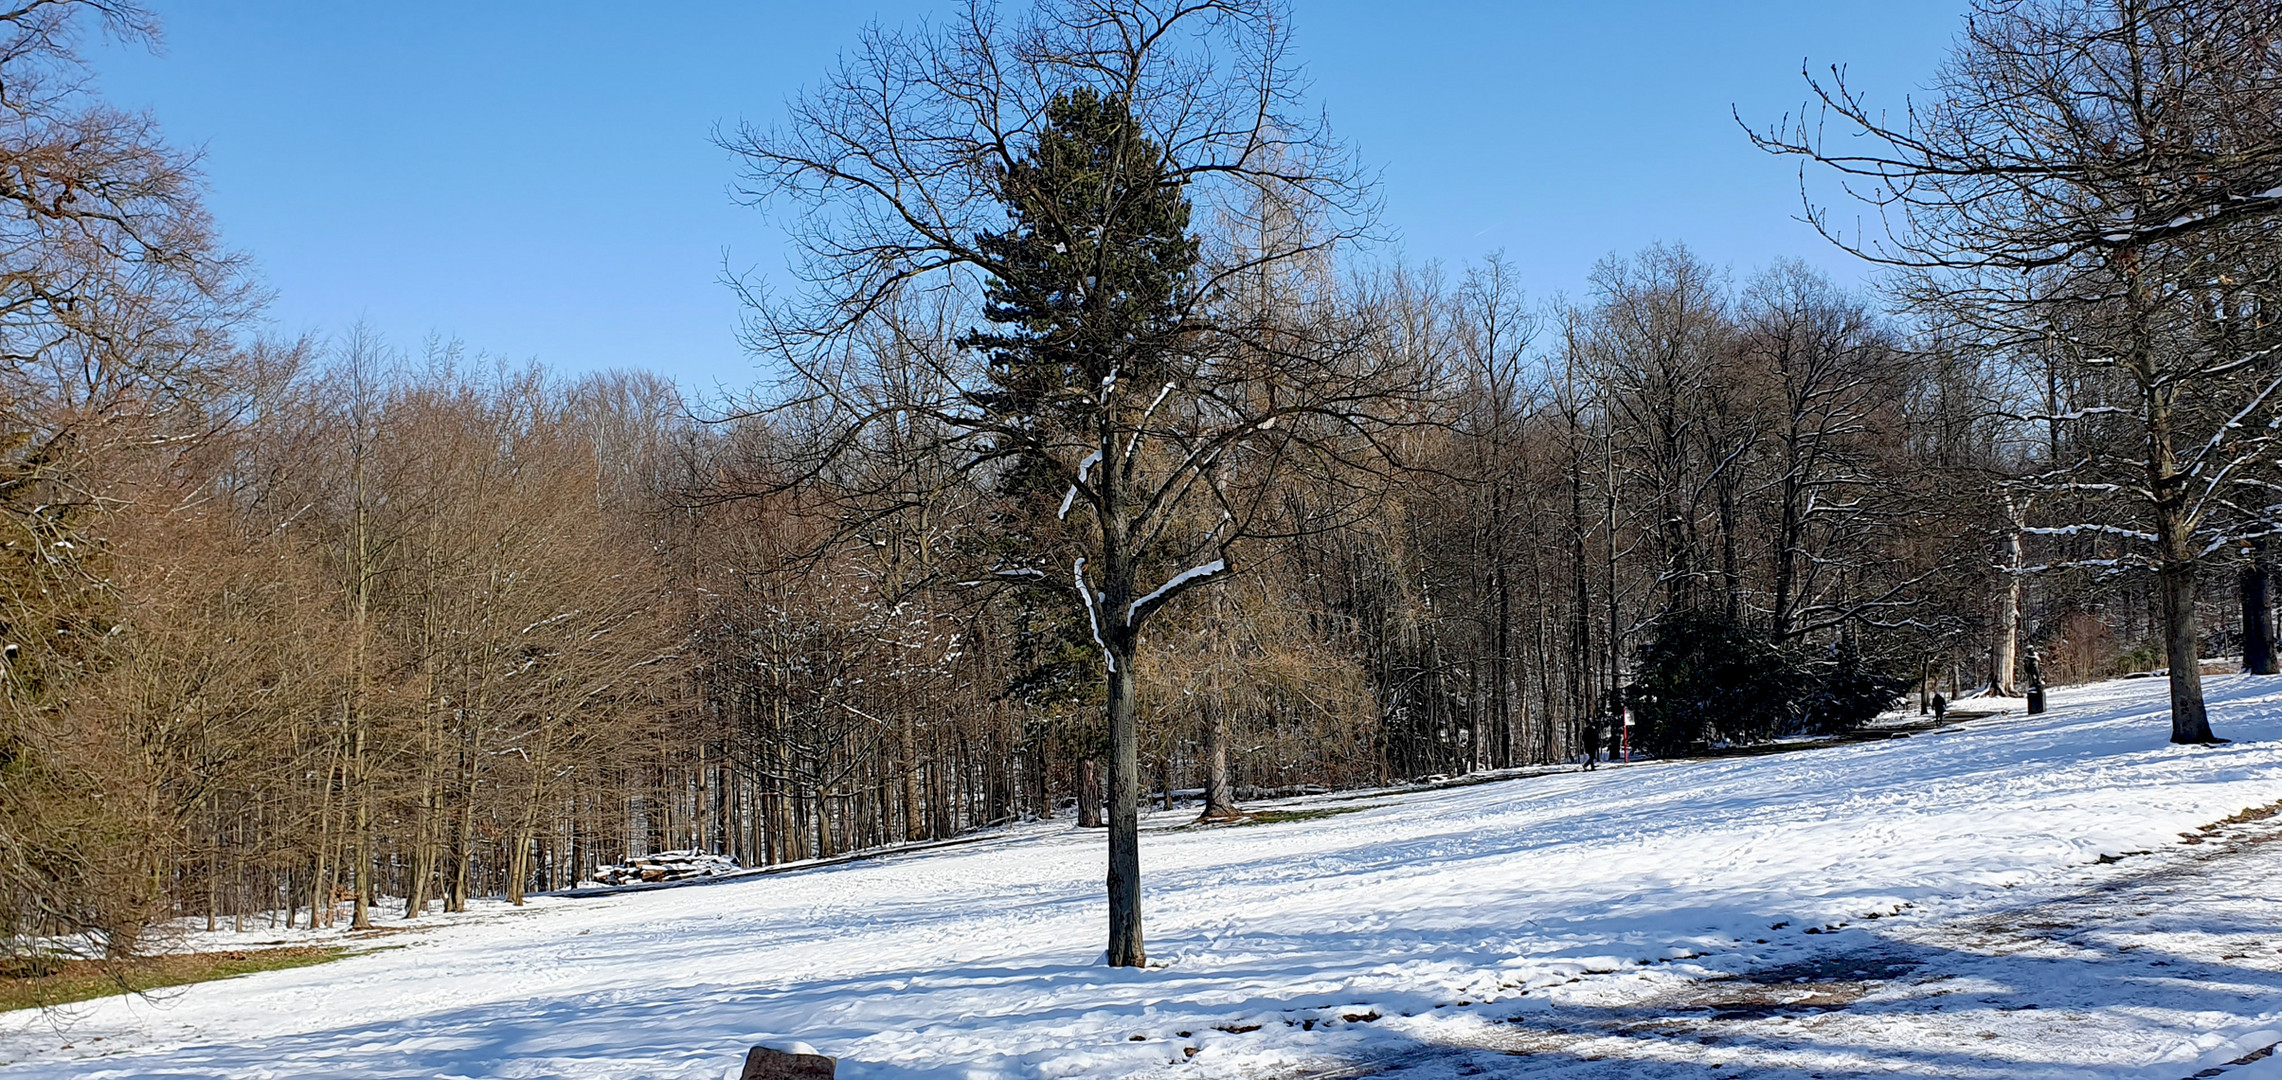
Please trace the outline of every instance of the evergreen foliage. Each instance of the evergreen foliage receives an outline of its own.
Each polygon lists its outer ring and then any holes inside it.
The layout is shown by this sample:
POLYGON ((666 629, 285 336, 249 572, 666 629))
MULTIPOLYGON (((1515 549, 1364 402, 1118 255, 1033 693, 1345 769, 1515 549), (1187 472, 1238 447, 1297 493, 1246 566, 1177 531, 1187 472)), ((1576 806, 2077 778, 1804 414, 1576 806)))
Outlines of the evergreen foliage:
MULTIPOLYGON (((1114 379, 1137 379, 1152 386, 1167 377, 1190 300, 1191 272, 1198 260, 1199 241, 1187 232, 1191 209, 1177 177, 1170 175, 1162 149, 1144 136, 1124 103, 1086 87, 1056 95, 1034 149, 1000 176, 1000 195, 1010 219, 1009 229, 977 237, 977 247, 992 260, 993 279, 986 292, 985 317, 1001 329, 967 335, 965 346, 989 350, 992 390, 981 398, 998 419, 1019 421, 1040 436, 1083 431, 1114 379)), ((1027 482, 1040 471, 1028 461, 1010 475, 1027 482)))
POLYGON ((1896 702, 1906 682, 1866 666, 1850 636, 1842 636, 1829 659, 1817 663, 1786 649, 1749 625, 1712 611, 1684 610, 1667 614, 1638 653, 1638 676, 1627 696, 1635 717, 1634 744, 1649 753, 1662 756, 1712 744, 1756 742, 1791 734, 1831 734, 1856 728, 1896 702))
MULTIPOLYGON (((1024 440, 998 477, 999 493, 1008 501, 990 545, 1020 559, 1068 546, 1069 516, 1089 508, 1063 505, 1064 482, 1045 448, 1092 440, 1102 428, 1128 425, 1098 414, 1111 404, 1110 384, 1129 377, 1150 386, 1169 379, 1190 298, 1190 276, 1200 248, 1188 231, 1191 207, 1158 146, 1144 136, 1124 103, 1087 87, 1056 95, 1034 148, 998 178, 1009 228, 976 238, 996 270, 985 293, 984 315, 998 329, 972 332, 961 343, 988 353, 990 388, 978 398, 995 422, 1024 440)), ((1061 581, 1043 580, 1019 596, 1011 679, 1005 693, 1033 716, 1032 737, 1052 738, 1055 728, 1085 756, 1102 753, 1103 663, 1082 610, 1061 581)))
POLYGON ((1827 663, 1809 671, 1799 729, 1810 734, 1830 734, 1854 729, 1894 705, 1912 682, 1907 678, 1891 675, 1868 666, 1851 634, 1844 634, 1839 638, 1827 663))

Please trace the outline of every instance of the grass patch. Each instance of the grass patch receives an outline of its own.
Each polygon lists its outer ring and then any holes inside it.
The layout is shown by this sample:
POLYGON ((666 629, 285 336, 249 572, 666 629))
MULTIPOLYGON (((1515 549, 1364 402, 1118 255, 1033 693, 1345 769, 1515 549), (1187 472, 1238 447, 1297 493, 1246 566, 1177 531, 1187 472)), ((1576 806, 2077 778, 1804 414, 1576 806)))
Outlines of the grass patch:
POLYGON ((2216 823, 2218 826, 2245 824, 2275 817, 2282 814, 2282 802, 2264 806, 2247 808, 2216 823))
POLYGON ((298 946, 261 949, 163 955, 123 961, 0 959, 0 1011, 57 1006, 130 992, 136 993, 259 972, 309 966, 343 958, 353 950, 343 946, 298 946))
POLYGON ((1236 825, 1258 825, 1323 819, 1374 808, 1371 804, 1365 806, 1284 810, 1266 810, 1251 812, 1242 819, 1229 824, 1236 825))

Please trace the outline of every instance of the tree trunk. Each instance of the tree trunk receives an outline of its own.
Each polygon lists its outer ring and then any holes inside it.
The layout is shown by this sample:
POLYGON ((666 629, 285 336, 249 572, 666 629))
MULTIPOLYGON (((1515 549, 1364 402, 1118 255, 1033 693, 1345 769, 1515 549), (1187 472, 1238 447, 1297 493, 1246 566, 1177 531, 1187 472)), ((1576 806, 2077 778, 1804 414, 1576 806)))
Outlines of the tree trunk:
POLYGON ((1108 964, 1113 967, 1143 967, 1146 961, 1142 937, 1137 825, 1140 781, 1137 722, 1137 688, 1132 667, 1134 651, 1131 633, 1111 633, 1109 653, 1113 667, 1108 676, 1108 714, 1111 749, 1110 759, 1109 852, 1107 882, 1109 914, 1108 964))
POLYGON ((454 913, 465 912, 471 889, 471 865, 473 857, 474 823, 472 783, 465 797, 471 805, 464 805, 459 809, 455 820, 451 858, 452 863, 446 911, 454 913))
POLYGON ((2243 669, 2250 674, 2269 675, 2277 673, 2273 619, 2270 591, 2270 573, 2267 558, 2267 541, 2263 539, 2253 540, 2251 558, 2243 570, 2241 592, 2243 669))
POLYGON ((428 826, 424 818, 415 830, 416 841, 411 856, 406 902, 406 918, 410 919, 424 914, 429 898, 429 884, 435 869, 435 849, 426 836, 428 826))
POLYGON ((505 890, 508 901, 515 906, 521 906, 525 901, 525 888, 530 869, 532 834, 519 824, 510 831, 510 849, 507 854, 507 860, 505 890))
POLYGON ((2163 380, 2154 361, 2146 313, 2152 308, 2148 285, 2137 271, 2138 253, 2127 248, 2117 256, 2129 285, 2126 295, 2134 318, 2126 367, 2140 383, 2146 434, 2145 461, 2158 559, 2158 583, 2173 721, 2171 741, 2178 744, 2207 744, 2217 741, 2210 728, 2201 686, 2195 605, 2197 555, 2188 508, 2187 476, 2178 466, 2172 425, 2178 387, 2163 380))
POLYGON ((1215 703, 1206 706, 1204 730, 1206 775, 1204 806, 1198 821, 1224 821, 1238 819, 1241 815, 1236 805, 1229 767, 1230 727, 1227 712, 1215 703))
POLYGON ((405 917, 409 919, 423 915, 429 899, 430 882, 436 870, 437 846, 433 839, 441 800, 433 766, 435 741, 432 735, 424 740, 424 757, 417 813, 412 831, 409 874, 406 891, 405 917))
MULTIPOLYGON (((351 930, 362 930, 371 928, 370 915, 373 893, 372 871, 373 855, 371 848, 370 799, 364 791, 360 779, 360 791, 358 797, 352 850, 355 860, 352 879, 354 891, 351 930)), ((358 757, 361 771, 361 746, 363 737, 359 734, 360 751, 358 757)))
POLYGON ((921 814, 920 801, 915 780, 917 770, 916 753, 912 721, 904 718, 898 726, 900 758, 899 764, 904 838, 906 842, 918 841, 925 836, 925 824, 921 814))
POLYGON ((1099 760, 1090 756, 1080 760, 1080 777, 1078 797, 1078 823, 1081 828, 1098 828, 1104 825, 1102 810, 1104 801, 1099 760))
POLYGON ((833 826, 833 819, 829 803, 829 792, 820 787, 814 790, 814 803, 816 808, 815 823, 817 845, 816 852, 818 858, 831 858, 839 853, 833 826))
POLYGON ((2005 697, 2018 696, 2015 675, 2019 645, 2019 608, 2021 592, 2021 578, 2018 572, 2021 560, 2021 533, 2016 529, 2009 528, 1998 543, 1998 560, 2001 578, 1992 619, 1990 663, 1992 694, 2005 697))
POLYGON ((2201 687, 2195 619, 2195 574, 2192 562, 2169 562, 2160 571, 2164 616, 2164 632, 2173 718, 2172 743, 2207 744, 2218 741, 2209 726, 2201 687))

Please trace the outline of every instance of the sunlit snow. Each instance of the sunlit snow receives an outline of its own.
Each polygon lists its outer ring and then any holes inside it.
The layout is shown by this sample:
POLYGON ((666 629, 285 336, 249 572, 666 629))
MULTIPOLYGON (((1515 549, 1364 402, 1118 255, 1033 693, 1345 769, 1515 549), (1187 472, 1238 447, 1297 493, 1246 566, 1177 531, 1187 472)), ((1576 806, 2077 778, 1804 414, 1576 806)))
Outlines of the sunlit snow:
MULTIPOLYGON (((1356 812, 1313 820, 1203 829, 1181 828, 1194 811, 1151 814, 1142 840, 1151 969, 1102 967, 1104 835, 1063 820, 1022 826, 963 846, 769 876, 597 898, 541 897, 522 910, 494 906, 368 939, 385 949, 338 962, 0 1020, 0 1077, 724 1077, 754 1042, 800 1040, 841 1058, 844 1078, 1293 1077, 1344 1067, 1403 1075, 2137 1077, 2172 1080, 2246 1056, 2282 1029, 2282 916, 2272 896, 2282 857, 2270 820, 2201 831, 2241 809, 2282 801, 2282 678, 2211 677, 2212 723, 2232 745, 2170 747, 2160 678, 2055 690, 2051 715, 1990 717, 1914 737, 1755 757, 1567 771, 1436 789, 1315 798, 1297 805, 1356 812)), ((2272 1057, 2233 1074, 2273 1075, 2272 1057)), ((272 930, 210 944, 282 939, 272 930)))

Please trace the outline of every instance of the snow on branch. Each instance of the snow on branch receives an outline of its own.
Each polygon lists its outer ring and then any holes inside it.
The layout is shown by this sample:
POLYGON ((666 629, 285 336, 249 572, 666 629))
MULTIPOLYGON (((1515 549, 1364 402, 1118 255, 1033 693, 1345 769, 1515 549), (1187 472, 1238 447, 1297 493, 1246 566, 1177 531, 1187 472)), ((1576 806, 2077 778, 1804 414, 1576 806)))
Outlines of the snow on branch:
MULTIPOLYGON (((2229 435, 2242 428, 2245 422, 2282 387, 2282 377, 2268 382, 2250 402, 2245 405, 2214 433, 2195 457, 2187 473, 2191 476, 2200 476, 2229 435)), ((2259 455, 2273 438, 2271 433, 2282 420, 2279 416, 2266 424, 2262 433, 2254 438, 2248 449, 2221 463, 2208 477, 2191 516, 2200 517, 2209 502, 2228 478, 2259 455)))
MULTIPOLYGON (((2265 539, 2282 533, 2282 529, 2272 528, 2265 528, 2244 532, 2228 531, 2222 530, 2210 539, 2198 554, 2198 558, 2206 558, 2228 548, 2247 544, 2252 541, 2265 539)), ((2270 507, 2267 512, 2272 512, 2270 507)))
POLYGON ((2238 219, 2248 213, 2256 213, 2263 209, 2261 205, 2282 199, 2282 187, 2276 187, 2248 195, 2225 195, 2221 201, 2177 215, 2162 223, 2150 226, 2135 225, 2103 232, 2100 238, 2109 244, 2119 246, 2163 239, 2173 235, 2195 231, 2198 227, 2238 219))
POLYGON ((1101 450, 1096 449, 1083 460, 1077 469, 1077 479, 1068 489, 1057 513, 1057 520, 1063 520, 1073 505, 1080 488, 1093 466, 1102 460, 1101 450))
POLYGON ((2197 454, 2194 462, 2188 471, 2191 476, 2202 472, 2205 460, 2218 450, 2227 436, 2242 427, 2244 421, 2273 395, 2278 386, 2282 386, 2282 378, 2270 382, 2250 401, 2215 431, 2197 454))
POLYGON ((1211 562, 1182 571, 1155 590, 1130 604, 1126 616, 1127 625, 1133 625, 1138 615, 1143 615, 1176 592, 1197 581, 1225 572, 1227 568, 1225 559, 1216 559, 1211 562))
POLYGON ((1176 387, 1177 383, 1167 381, 1142 415, 1128 439, 1124 452, 1129 470, 1134 459, 1136 449, 1154 413, 1157 409, 1176 387))
POLYGON ((1081 557, 1074 562, 1073 573, 1076 587, 1089 619, 1089 625, 1093 641, 1102 651, 1108 671, 1115 673, 1117 669, 1115 657, 1102 637, 1098 608, 1101 599, 1091 589, 1083 573, 1086 560, 1081 557))
POLYGON ((2076 524, 2062 527, 2030 527, 2020 530, 2026 534, 2055 536, 2074 535, 2088 533, 2118 536, 2152 543, 2158 539, 2151 533, 2114 526, 2095 524, 2076 524))
POLYGON ((2022 567, 2007 572, 2025 575, 2033 575, 2057 571, 2077 570, 2098 572, 2099 577, 2109 577, 2135 569, 2152 569, 2156 565, 2153 560, 2142 558, 2113 558, 2109 559, 2072 559, 2022 567))
POLYGON ((582 613, 576 609, 561 612, 534 622, 522 629, 518 635, 527 635, 538 629, 582 613))
POLYGON ((2001 412, 1996 414, 2010 420, 2039 423, 2067 422, 2087 419, 2095 416, 2116 415, 2131 415, 2130 410, 2115 405, 2097 405, 2063 412, 2045 413, 2023 413, 2001 412))

